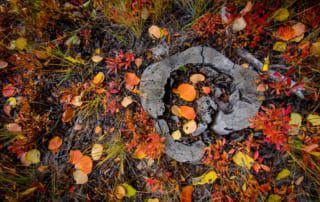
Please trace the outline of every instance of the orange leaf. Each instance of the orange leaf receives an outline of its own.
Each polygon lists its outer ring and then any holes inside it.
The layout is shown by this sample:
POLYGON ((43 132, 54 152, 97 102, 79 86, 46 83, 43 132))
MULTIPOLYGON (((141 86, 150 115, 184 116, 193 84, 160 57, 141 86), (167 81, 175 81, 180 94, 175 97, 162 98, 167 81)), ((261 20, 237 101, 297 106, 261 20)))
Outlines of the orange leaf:
POLYGON ((181 106, 180 109, 181 116, 187 119, 188 120, 194 120, 196 116, 196 112, 195 111, 192 107, 186 106, 181 106))
POLYGON ((66 123, 69 122, 70 122, 74 115, 75 110, 71 108, 68 109, 63 113, 62 118, 62 122, 66 123))
POLYGON ((131 86, 135 86, 135 85, 139 84, 140 80, 139 76, 138 78, 137 75, 134 73, 126 73, 125 76, 124 81, 125 79, 125 83, 131 86))
POLYGON ((177 94, 183 99, 186 101, 194 101, 194 100, 196 97, 196 91, 194 87, 195 86, 193 86, 189 84, 180 84, 177 89, 174 89, 173 92, 177 94))
POLYGON ((291 27, 289 26, 285 26, 287 27, 281 27, 278 29, 276 34, 279 39, 286 41, 288 41, 292 39, 296 36, 295 30, 291 27))
POLYGON ((76 169, 78 169, 82 171, 83 173, 87 174, 91 173, 93 164, 92 159, 88 156, 85 155, 84 157, 83 155, 79 162, 75 165, 76 169))
POLYGON ((191 185, 187 185, 189 186, 185 186, 182 190, 181 194, 180 199, 181 202, 192 202, 192 198, 193 186, 191 185))
POLYGON ((264 184, 263 184, 259 186, 259 190, 263 193, 265 193, 271 190, 271 186, 267 183, 266 183, 264 184))
POLYGON ((97 74, 96 75, 92 81, 94 84, 99 84, 103 82, 105 78, 105 76, 103 72, 100 72, 97 74))
POLYGON ((68 162, 75 165, 76 164, 79 162, 83 155, 80 150, 71 150, 69 154, 69 158, 68 162))
POLYGON ((203 86, 202 89, 203 93, 208 94, 206 95, 210 94, 211 90, 211 88, 207 86, 203 86))
POLYGON ((56 136, 52 138, 49 142, 48 149, 52 151, 53 154, 55 154, 58 150, 62 144, 62 139, 58 136, 56 136))

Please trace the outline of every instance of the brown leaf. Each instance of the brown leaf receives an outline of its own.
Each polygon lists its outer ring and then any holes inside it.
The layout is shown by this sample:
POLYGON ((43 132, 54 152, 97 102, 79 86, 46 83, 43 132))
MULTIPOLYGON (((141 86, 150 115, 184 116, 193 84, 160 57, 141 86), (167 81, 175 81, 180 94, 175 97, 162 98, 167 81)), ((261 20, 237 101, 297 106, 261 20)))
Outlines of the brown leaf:
POLYGON ((69 108, 63 113, 62 118, 62 122, 66 123, 71 121, 74 115, 75 111, 74 109, 70 108, 69 108))
POLYGON ((135 60, 135 64, 138 68, 142 65, 143 61, 143 59, 141 58, 136 58, 135 60))
POLYGON ((6 127, 9 132, 22 132, 22 130, 21 126, 15 123, 8 123, 6 127))
POLYGON ((190 81, 195 84, 201 82, 205 80, 205 76, 201 74, 192 74, 190 77, 190 81))

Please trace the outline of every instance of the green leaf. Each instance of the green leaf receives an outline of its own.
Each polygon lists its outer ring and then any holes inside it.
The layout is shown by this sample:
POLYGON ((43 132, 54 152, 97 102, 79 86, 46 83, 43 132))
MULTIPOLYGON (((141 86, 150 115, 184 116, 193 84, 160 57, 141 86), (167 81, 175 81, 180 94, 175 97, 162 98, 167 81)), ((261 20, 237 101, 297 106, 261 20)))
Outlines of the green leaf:
POLYGON ((289 175, 290 177, 290 171, 287 169, 283 169, 283 171, 282 169, 278 175, 277 174, 276 180, 279 180, 287 178, 289 175))
POLYGON ((126 197, 131 197, 135 196, 137 191, 136 190, 135 188, 134 188, 130 185, 126 183, 123 183, 122 185, 126 190, 126 197))
POLYGON ((311 123, 313 126, 317 126, 320 125, 320 116, 318 115, 309 114, 307 118, 307 121, 311 123))
POLYGON ((213 171, 210 171, 198 177, 194 178, 192 178, 193 185, 197 185, 212 184, 217 178, 216 172, 212 170, 213 171))

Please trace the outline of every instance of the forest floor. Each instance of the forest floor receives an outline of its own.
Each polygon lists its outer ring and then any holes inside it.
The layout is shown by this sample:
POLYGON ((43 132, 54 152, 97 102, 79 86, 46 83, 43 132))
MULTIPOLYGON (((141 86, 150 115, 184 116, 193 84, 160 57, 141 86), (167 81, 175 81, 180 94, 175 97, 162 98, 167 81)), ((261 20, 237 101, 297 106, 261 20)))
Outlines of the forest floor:
POLYGON ((320 197, 320 38, 320 1, 291 0, 251 1, 161 0, 8 0, 0 4, 0 201, 11 201, 175 201, 318 201, 320 197), (179 162, 166 155, 166 138, 156 130, 156 120, 150 117, 141 104, 140 78, 148 66, 194 46, 212 47, 245 70, 257 72, 258 76, 255 82, 257 98, 261 103, 260 111, 248 120, 248 127, 222 136, 210 130, 198 137, 188 135, 199 127, 196 100, 201 95, 213 96, 217 86, 227 86, 217 97, 227 114, 233 110, 227 108, 230 95, 227 75, 213 81, 200 72, 198 66, 186 65, 171 75, 175 81, 174 88, 166 90, 165 102, 166 114, 162 118, 167 119, 173 141, 187 145, 199 139, 204 139, 203 158, 198 162, 179 162))

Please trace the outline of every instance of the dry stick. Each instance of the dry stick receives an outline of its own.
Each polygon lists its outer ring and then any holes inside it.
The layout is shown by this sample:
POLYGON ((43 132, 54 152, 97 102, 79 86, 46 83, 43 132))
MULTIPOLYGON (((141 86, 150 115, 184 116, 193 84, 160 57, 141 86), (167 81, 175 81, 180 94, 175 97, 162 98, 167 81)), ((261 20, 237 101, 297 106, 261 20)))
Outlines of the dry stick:
MULTIPOLYGON (((261 72, 263 65, 263 63, 246 50, 241 48, 237 48, 239 49, 236 49, 237 55, 248 62, 249 63, 259 72, 261 72)), ((304 96, 303 91, 305 91, 305 89, 304 88, 301 88, 294 90, 292 93, 296 95, 298 97, 302 99, 304 99, 304 96)), ((278 81, 284 78, 286 77, 282 75, 279 77, 278 77, 274 75, 275 71, 269 70, 268 73, 271 79, 278 81)), ((292 81, 290 87, 294 86, 297 83, 294 81, 292 81)))

